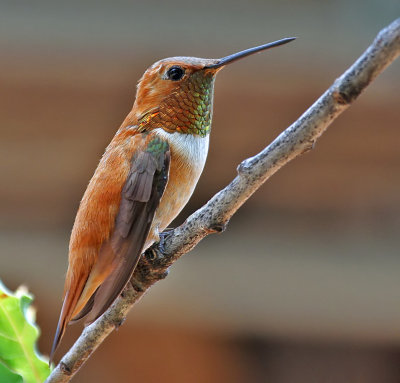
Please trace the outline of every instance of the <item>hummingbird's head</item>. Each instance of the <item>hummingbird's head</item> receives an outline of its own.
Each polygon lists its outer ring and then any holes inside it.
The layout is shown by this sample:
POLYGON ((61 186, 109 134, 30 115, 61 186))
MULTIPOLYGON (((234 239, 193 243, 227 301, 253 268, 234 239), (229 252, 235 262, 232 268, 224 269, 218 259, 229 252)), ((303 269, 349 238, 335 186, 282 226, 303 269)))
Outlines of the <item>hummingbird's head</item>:
POLYGON ((215 64, 217 60, 188 57, 174 57, 161 60, 149 67, 139 81, 134 109, 139 124, 143 122, 147 124, 151 121, 152 127, 161 127, 166 130, 173 131, 191 132, 200 134, 208 131, 211 123, 213 88, 215 76, 220 68, 208 68, 208 66, 215 64))
POLYGON ((133 110, 139 124, 150 124, 154 128, 159 127, 171 132, 179 131, 183 133, 188 133, 204 135, 208 134, 211 124, 213 93, 214 80, 218 71, 230 63, 257 52, 287 43, 295 38, 289 38, 249 49, 218 59, 209 59, 190 57, 174 57, 161 60, 149 67, 139 81, 136 98, 133 110))

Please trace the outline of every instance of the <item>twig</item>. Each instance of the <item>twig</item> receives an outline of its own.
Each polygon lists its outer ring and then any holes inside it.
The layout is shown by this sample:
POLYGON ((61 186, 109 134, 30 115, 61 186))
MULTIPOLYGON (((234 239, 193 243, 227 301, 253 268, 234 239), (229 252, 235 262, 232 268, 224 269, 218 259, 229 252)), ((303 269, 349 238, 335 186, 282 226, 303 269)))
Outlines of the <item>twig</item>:
POLYGON ((204 206, 194 213, 179 227, 163 236, 161 243, 153 247, 153 251, 147 251, 141 260, 131 280, 123 292, 106 313, 90 326, 86 327, 77 341, 53 371, 46 382, 51 383, 68 382, 106 337, 116 328, 120 326, 130 309, 154 283, 166 276, 168 268, 180 257, 194 248, 200 240, 212 233, 223 231, 232 216, 249 197, 270 177, 283 166, 296 157, 311 149, 316 141, 327 128, 359 95, 400 53, 400 17, 380 32, 374 41, 358 60, 341 76, 332 85, 300 118, 281 134, 268 146, 254 157, 244 160, 238 167, 238 175, 229 185, 219 192, 204 206))

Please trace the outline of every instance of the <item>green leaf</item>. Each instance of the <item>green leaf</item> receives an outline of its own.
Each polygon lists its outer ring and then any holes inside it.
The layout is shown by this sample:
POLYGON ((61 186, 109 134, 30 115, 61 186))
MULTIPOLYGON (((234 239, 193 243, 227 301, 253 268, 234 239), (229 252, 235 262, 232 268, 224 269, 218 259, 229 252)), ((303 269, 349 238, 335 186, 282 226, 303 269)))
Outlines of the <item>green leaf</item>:
POLYGON ((50 372, 50 368, 44 358, 39 355, 36 350, 36 342, 39 335, 39 329, 35 324, 35 311, 30 305, 33 299, 31 295, 27 292, 25 288, 20 288, 14 293, 8 291, 0 280, 0 382, 9 383, 41 383, 46 379, 50 372))
POLYGON ((23 379, 21 375, 15 373, 8 369, 7 367, 0 363, 0 382, 15 383, 23 383, 23 379))

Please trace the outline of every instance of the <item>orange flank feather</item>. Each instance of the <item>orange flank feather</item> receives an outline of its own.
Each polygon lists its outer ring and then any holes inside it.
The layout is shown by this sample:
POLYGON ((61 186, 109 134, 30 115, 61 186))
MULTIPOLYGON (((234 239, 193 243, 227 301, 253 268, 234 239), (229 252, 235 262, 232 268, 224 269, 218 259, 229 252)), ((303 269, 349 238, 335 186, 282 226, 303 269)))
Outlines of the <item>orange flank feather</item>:
MULTIPOLYGON (((113 230, 120 202, 122 189, 127 178, 134 149, 139 150, 144 141, 142 135, 136 135, 133 140, 128 139, 137 133, 131 130, 124 130, 116 135, 107 148, 89 184, 81 202, 75 221, 71 237, 69 251, 69 260, 70 264, 66 280, 67 291, 72 281, 76 277, 76 271, 79 270, 82 278, 86 279, 96 261, 101 246, 110 236, 113 230)), ((71 313, 71 317, 75 316, 89 298, 83 297, 71 313)), ((104 279, 103 275, 98 275, 99 280, 104 279)))
POLYGON ((72 231, 69 249, 69 263, 64 290, 64 301, 57 331, 59 339, 64 334, 66 324, 80 312, 94 292, 111 270, 104 266, 101 272, 92 279, 92 285, 85 287, 86 283, 93 268, 96 263, 101 245, 109 239, 113 229, 121 197, 121 192, 129 171, 131 158, 136 144, 142 144, 143 139, 142 135, 136 135, 134 140, 128 140, 137 133, 130 129, 125 129, 117 133, 107 148, 93 176, 81 201, 72 231))
MULTIPOLYGON (((114 276, 115 281, 120 281, 121 286, 103 296, 104 300, 108 301, 110 297, 118 294, 127 281, 125 280, 133 270, 119 270, 122 262, 135 264, 146 239, 155 210, 161 197, 157 197, 148 208, 145 204, 151 200, 156 185, 152 186, 157 170, 161 171, 165 161, 162 156, 169 153, 167 144, 163 145, 161 139, 157 138, 155 133, 139 134, 137 127, 126 127, 120 129, 107 148, 89 184, 80 204, 72 231, 69 252, 69 262, 64 291, 64 301, 57 329, 52 353, 54 352, 65 331, 66 325, 75 318, 86 315, 96 302, 91 300, 96 292, 112 273, 118 270, 118 274, 114 276), (125 219, 123 205, 136 212, 132 218, 142 222, 138 230, 134 231, 125 219), (127 253, 129 246, 122 244, 130 239, 128 234, 140 232, 140 236, 137 241, 137 248, 127 253), (157 144, 165 149, 157 153, 157 144), (89 303, 88 312, 81 313, 89 303), (140 158, 147 164, 136 163, 140 158), (157 163, 159 157, 163 163, 157 163), (149 222, 146 229, 146 218, 149 222)), ((103 312, 99 302, 100 311, 92 320, 103 312)))

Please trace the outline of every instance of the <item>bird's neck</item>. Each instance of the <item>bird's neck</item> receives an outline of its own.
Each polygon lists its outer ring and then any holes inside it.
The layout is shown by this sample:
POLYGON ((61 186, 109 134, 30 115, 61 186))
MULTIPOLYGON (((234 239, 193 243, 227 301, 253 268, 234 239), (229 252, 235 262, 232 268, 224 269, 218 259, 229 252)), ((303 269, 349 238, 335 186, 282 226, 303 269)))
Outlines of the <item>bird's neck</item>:
MULTIPOLYGON (((138 128, 144 131, 160 128, 169 133, 176 132, 204 137, 210 133, 212 120, 213 92, 214 79, 212 75, 205 77, 203 76, 197 80, 194 74, 192 81, 185 83, 180 87, 163 99, 158 106, 151 108, 148 112, 141 116, 136 116, 138 128)), ((136 111, 134 107, 132 112, 136 111)))

